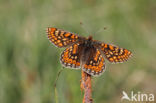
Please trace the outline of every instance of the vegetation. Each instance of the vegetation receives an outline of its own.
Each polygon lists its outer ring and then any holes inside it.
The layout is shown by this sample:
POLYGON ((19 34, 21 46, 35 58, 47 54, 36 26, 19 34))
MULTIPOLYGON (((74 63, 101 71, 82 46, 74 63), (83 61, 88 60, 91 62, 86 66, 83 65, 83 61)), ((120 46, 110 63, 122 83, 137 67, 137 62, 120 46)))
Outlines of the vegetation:
MULTIPOLYGON (((117 103, 121 102, 122 92, 123 90, 130 94, 131 91, 137 92, 139 91, 145 93, 152 93, 156 94, 156 84, 155 80, 156 76, 156 45, 155 47, 156 41, 156 1, 154 0, 101 0, 1 0, 0 3, 0 103, 55 103, 55 90, 53 85, 59 71, 62 67, 60 61, 59 63, 60 54, 64 49, 57 48, 51 44, 47 38, 46 31, 46 27, 55 27, 70 31, 86 37, 90 35, 95 34, 93 38, 104 42, 116 45, 131 50, 134 56, 127 62, 120 64, 111 64, 106 61, 106 71, 102 76, 92 78, 92 86, 93 92, 92 96, 95 103, 117 103), (83 22, 85 26, 86 30, 82 29, 79 22, 83 22), (99 29, 104 27, 108 28, 101 32, 96 33, 99 29), (85 32, 89 30, 89 33, 85 32)), ((58 103, 81 103, 83 98, 80 87, 81 70, 73 70, 64 68, 66 69, 61 74, 57 82, 57 93, 58 103)))

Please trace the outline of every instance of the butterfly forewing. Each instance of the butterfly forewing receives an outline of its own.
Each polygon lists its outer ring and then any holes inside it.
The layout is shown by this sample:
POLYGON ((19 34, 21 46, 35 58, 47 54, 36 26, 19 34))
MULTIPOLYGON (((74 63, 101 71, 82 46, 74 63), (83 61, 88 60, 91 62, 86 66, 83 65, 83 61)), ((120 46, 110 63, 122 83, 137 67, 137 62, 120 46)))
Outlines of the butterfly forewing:
POLYGON ((70 32, 69 32, 55 28, 49 28, 47 29, 48 35, 48 37, 51 42, 56 46, 59 47, 65 47, 74 43, 78 40, 78 36, 77 35, 70 32))
POLYGON ((101 43, 100 46, 100 48, 102 52, 109 61, 113 63, 114 61, 114 63, 127 61, 132 54, 129 50, 123 48, 119 48, 119 47, 107 44, 103 43, 101 43))

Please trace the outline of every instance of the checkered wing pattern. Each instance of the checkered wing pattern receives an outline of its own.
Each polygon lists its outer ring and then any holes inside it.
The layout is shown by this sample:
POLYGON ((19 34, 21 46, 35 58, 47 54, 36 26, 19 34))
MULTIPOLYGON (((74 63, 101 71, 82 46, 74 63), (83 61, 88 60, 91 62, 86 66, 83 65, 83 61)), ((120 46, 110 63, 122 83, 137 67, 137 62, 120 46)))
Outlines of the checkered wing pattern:
POLYGON ((110 45, 103 43, 101 43, 100 48, 100 49, 105 56, 110 62, 114 63, 127 61, 132 54, 129 50, 122 48, 120 48, 116 46, 110 45))
POLYGON ((79 46, 78 45, 80 44, 77 43, 75 44, 74 44, 71 46, 65 49, 61 55, 61 56, 60 60, 63 65, 63 66, 71 68, 80 68, 80 53, 78 52, 81 52, 79 46))
POLYGON ((70 32, 66 32, 66 31, 55 28, 48 28, 47 31, 49 40, 56 46, 59 47, 65 47, 74 43, 78 40, 78 36, 70 32))
POLYGON ((105 66, 104 59, 101 54, 99 50, 98 49, 94 49, 93 51, 94 52, 90 54, 88 58, 88 59, 84 65, 83 70, 84 71, 93 76, 97 76, 102 74, 104 72, 105 66))

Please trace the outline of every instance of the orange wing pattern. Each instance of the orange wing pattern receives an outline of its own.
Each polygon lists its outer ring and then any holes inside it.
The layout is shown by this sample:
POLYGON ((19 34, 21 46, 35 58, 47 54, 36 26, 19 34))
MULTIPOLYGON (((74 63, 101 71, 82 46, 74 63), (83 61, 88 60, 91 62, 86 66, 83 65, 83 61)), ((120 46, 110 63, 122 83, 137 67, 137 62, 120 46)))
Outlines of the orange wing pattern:
POLYGON ((114 63, 123 62, 128 60, 132 54, 131 51, 128 50, 123 48, 119 48, 119 47, 107 44, 93 40, 91 36, 87 38, 79 36, 70 32, 66 32, 66 31, 55 28, 48 28, 47 31, 49 40, 56 46, 61 48, 62 47, 67 47, 63 52, 61 55, 61 56, 60 60, 63 65, 63 66, 71 68, 80 68, 80 66, 83 70, 85 72, 93 76, 97 76, 103 73, 105 69, 104 55, 109 61, 109 62, 114 63))
POLYGON ((79 51, 78 42, 77 44, 73 44, 73 45, 65 49, 61 55, 61 56, 60 60, 62 64, 66 67, 73 68, 80 68, 80 55, 79 51))
POLYGON ((117 63, 118 62, 122 62, 127 61, 132 54, 129 50, 122 48, 118 48, 120 47, 110 45, 103 43, 101 43, 101 50, 104 54, 107 59, 111 62, 113 63, 113 62, 117 63))
POLYGON ((103 73, 105 68, 104 58, 102 56, 99 50, 97 49, 95 49, 93 54, 91 54, 88 58, 88 59, 84 65, 83 70, 84 71, 93 76, 97 76, 103 73))
POLYGON ((65 47, 74 43, 78 40, 78 36, 72 33, 68 32, 55 28, 48 28, 47 33, 48 31, 48 37, 49 39, 55 46, 60 47, 65 47))

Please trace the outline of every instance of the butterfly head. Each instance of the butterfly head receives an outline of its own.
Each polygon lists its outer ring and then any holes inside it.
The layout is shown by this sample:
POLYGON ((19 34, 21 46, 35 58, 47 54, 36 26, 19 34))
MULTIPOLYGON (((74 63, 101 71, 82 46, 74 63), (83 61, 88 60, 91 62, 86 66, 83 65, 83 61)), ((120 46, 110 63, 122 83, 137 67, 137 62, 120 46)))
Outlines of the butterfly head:
POLYGON ((89 41, 93 40, 92 39, 92 36, 90 36, 86 39, 89 41))
POLYGON ((92 36, 90 36, 84 41, 84 45, 87 47, 91 47, 93 45, 92 42, 93 44, 92 40, 92 36))

